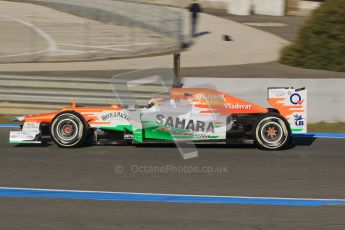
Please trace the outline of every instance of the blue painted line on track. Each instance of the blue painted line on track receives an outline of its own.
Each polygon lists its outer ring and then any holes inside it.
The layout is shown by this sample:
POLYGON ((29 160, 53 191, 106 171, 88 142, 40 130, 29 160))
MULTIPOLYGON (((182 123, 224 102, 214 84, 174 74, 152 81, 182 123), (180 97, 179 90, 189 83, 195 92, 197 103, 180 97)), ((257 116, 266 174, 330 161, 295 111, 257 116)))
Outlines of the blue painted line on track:
POLYGON ((306 133, 304 134, 293 134, 294 137, 302 137, 319 138, 345 138, 345 133, 306 133))
POLYGON ((146 202, 182 203, 193 203, 216 204, 253 205, 263 205, 286 206, 315 206, 338 205, 345 205, 345 199, 317 199, 295 198, 281 198, 259 197, 224 196, 190 195, 168 194, 142 193, 107 192, 86 191, 70 190, 33 189, 25 188, 18 188, 0 187, 0 197, 42 198, 71 199, 97 200, 114 201, 146 202))
POLYGON ((0 128, 19 128, 20 126, 21 125, 13 124, 0 124, 0 128))

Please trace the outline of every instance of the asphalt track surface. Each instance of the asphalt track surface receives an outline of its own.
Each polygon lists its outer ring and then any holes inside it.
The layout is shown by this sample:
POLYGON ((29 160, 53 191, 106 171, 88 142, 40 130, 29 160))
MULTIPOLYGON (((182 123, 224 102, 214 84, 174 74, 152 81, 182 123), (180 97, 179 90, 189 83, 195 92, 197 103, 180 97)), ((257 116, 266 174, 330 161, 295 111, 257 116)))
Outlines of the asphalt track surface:
MULTIPOLYGON (((345 155, 343 150, 345 146, 345 139, 322 139, 300 138, 294 141, 295 148, 279 152, 264 152, 250 146, 199 146, 199 158, 183 161, 176 148, 170 146, 144 147, 120 146, 92 146, 75 149, 60 149, 53 145, 41 146, 12 146, 7 143, 9 128, 0 128, 0 187, 10 187, 125 192, 177 194, 240 196, 306 198, 345 199, 345 155), (167 165, 178 168, 191 166, 200 168, 205 167, 216 169, 227 167, 223 172, 193 173, 187 171, 153 172, 138 172, 137 167, 167 167, 167 165)), ((300 207, 261 205, 246 205, 177 203, 110 201, 82 200, 77 199, 17 198, 0 197, 0 229, 245 229, 345 229, 345 206, 300 207)))

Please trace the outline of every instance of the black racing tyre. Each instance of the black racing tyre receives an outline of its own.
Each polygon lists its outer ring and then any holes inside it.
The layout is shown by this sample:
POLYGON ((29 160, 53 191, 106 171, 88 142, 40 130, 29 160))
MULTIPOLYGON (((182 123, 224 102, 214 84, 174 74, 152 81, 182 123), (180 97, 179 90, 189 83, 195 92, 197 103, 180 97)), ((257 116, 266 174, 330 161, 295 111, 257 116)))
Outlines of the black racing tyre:
POLYGON ((291 135, 292 137, 290 126, 286 119, 280 115, 276 113, 267 113, 259 118, 254 128, 254 135, 255 143, 257 147, 263 150, 269 150, 271 151, 285 149, 290 145, 291 141, 291 135))
POLYGON ((86 122, 83 117, 79 114, 73 111, 65 111, 56 115, 52 122, 50 126, 50 133, 51 137, 54 142, 58 147, 67 148, 73 148, 78 147, 84 144, 87 138, 88 134, 88 126, 86 122))

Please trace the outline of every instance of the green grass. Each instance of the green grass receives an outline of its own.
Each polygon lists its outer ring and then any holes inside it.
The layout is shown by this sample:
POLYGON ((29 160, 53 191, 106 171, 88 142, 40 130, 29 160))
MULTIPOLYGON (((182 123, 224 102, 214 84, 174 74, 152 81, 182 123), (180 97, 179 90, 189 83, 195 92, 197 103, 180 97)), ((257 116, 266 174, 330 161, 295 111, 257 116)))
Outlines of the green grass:
POLYGON ((299 32, 297 39, 293 43, 282 50, 280 62, 288 65, 305 68, 327 70, 345 72, 345 0, 329 0, 324 3, 316 10, 313 13, 299 32))
MULTIPOLYGON (((321 132, 340 133, 345 133, 345 123, 317 123, 315 124, 308 124, 308 132, 321 132)), ((11 121, 10 118, 14 116, 12 115, 0 115, 0 124, 20 124, 20 122, 11 121)))
POLYGON ((308 132, 318 132, 335 133, 345 133, 345 123, 317 123, 315 124, 308 124, 308 132))

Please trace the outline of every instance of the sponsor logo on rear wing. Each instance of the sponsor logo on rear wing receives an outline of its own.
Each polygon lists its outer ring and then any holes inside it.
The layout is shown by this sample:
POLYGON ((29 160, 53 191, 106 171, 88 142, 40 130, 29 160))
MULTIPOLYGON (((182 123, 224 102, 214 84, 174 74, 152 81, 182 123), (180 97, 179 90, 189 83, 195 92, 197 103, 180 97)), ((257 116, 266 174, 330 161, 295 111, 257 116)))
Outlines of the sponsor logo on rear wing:
POLYGON ((280 114, 286 118, 290 125, 292 133, 307 133, 307 91, 305 87, 296 89, 292 87, 272 87, 268 89, 268 101, 271 106, 279 110, 280 114))

